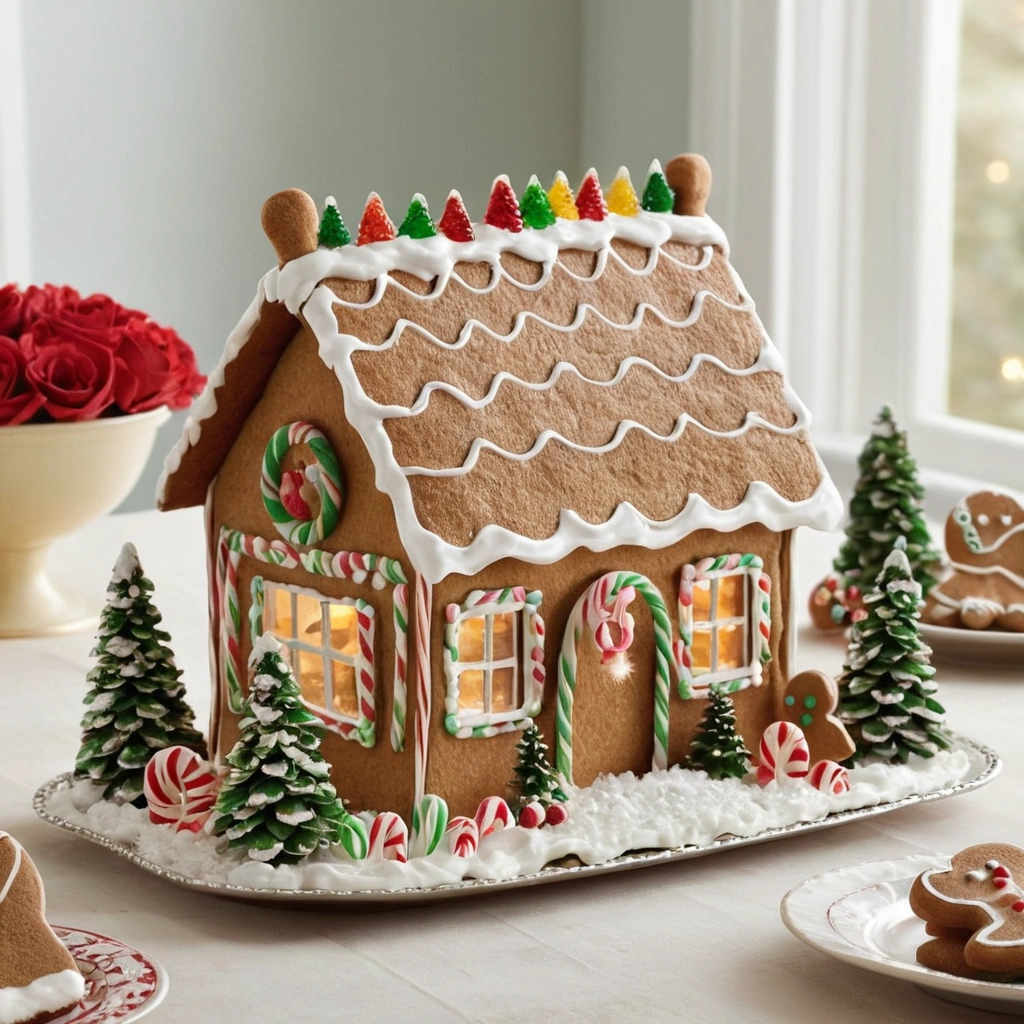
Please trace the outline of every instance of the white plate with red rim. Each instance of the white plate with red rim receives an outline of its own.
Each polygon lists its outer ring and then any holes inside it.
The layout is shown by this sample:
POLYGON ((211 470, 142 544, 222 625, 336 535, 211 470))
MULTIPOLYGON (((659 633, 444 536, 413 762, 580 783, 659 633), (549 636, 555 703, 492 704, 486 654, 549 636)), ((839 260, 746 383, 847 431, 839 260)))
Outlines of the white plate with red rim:
POLYGON ((817 951, 874 972, 905 980, 942 999, 967 1006, 1007 1014, 1024 1015, 1024 985, 967 979, 926 968, 916 962, 916 948, 926 940, 925 924, 911 910, 908 897, 911 884, 920 873, 931 868, 949 868, 950 856, 915 855, 895 860, 879 861, 832 870, 794 886, 781 901, 782 920, 794 935, 817 951))
POLYGON ((128 1024, 142 1018, 161 1003, 168 989, 168 977, 161 965, 150 956, 122 942, 85 929, 51 925, 53 930, 68 949, 85 980, 85 993, 75 1008, 55 1020, 54 1024, 128 1024))
POLYGON ((921 621, 919 627, 921 636, 932 649, 937 659, 965 664, 1016 667, 1024 679, 1024 633, 992 630, 973 630, 968 628, 941 626, 921 621))

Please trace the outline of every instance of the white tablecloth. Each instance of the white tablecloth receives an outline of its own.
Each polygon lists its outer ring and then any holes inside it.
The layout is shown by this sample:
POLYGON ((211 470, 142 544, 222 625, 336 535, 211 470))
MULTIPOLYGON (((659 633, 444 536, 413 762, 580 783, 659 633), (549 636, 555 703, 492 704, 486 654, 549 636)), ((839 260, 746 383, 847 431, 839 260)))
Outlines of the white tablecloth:
MULTIPOLYGON (((170 973, 170 993, 151 1020, 220 1024, 237 1022, 436 1021, 644 1021, 785 1022, 946 1021, 987 1018, 930 998, 913 987, 833 961, 793 939, 779 920, 779 899, 793 884, 835 866, 929 851, 950 851, 987 839, 1024 843, 1019 784, 1023 778, 1019 728, 1024 718, 1024 678, 1005 671, 941 668, 941 696, 955 729, 995 746, 1009 761, 1001 777, 979 792, 814 834, 674 865, 415 909, 370 913, 281 911, 238 904, 180 890, 79 839, 36 820, 30 800, 39 784, 73 766, 92 637, 83 635, 0 643, 0 826, 18 836, 33 856, 47 886, 49 920, 113 935, 156 956, 170 973)), ((207 615, 201 514, 190 510, 166 515, 148 512, 106 518, 54 549, 55 574, 100 600, 121 542, 137 543, 201 722, 208 713, 207 615)), ((800 541, 800 591, 804 594, 834 554, 837 538, 805 532, 800 541)), ((819 638, 803 625, 797 667, 839 671, 845 646, 819 638)))

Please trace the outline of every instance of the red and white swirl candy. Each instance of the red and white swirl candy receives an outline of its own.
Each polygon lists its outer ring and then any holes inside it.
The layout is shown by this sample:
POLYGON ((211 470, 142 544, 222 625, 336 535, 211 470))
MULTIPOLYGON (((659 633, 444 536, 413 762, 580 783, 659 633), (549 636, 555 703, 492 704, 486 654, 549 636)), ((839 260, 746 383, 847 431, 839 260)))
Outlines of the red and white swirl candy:
POLYGON ((595 642, 602 653, 602 664, 607 664, 619 654, 629 649, 633 641, 635 624, 634 619, 627 609, 636 596, 636 589, 632 586, 622 587, 614 597, 609 597, 612 586, 616 581, 616 574, 607 574, 599 580, 584 602, 582 614, 592 631, 595 642), (610 627, 613 623, 617 628, 617 640, 610 627))
POLYGON ((480 804, 475 815, 475 822, 478 828, 479 840, 491 834, 510 827, 514 824, 514 817, 506 801, 500 797, 492 796, 484 799, 480 804))
POLYGON ((762 736, 759 747, 759 764, 757 770, 757 780, 760 785, 766 785, 773 780, 779 780, 787 778, 803 778, 807 776, 810 765, 810 757, 808 744, 802 729, 790 723, 779 721, 768 726, 762 736))
POLYGON ((519 826, 530 829, 540 827, 545 823, 546 817, 546 811, 543 805, 538 801, 534 801, 527 804, 520 810, 518 822, 519 826))
POLYGON ((827 759, 816 762, 808 774, 807 781, 819 791, 828 794, 837 795, 850 790, 849 770, 836 762, 827 759))
POLYGON ((406 823, 401 816, 394 812, 386 811, 377 815, 371 823, 369 837, 369 857, 406 863, 408 856, 408 831, 406 823))
POLYGON ((480 834, 477 822, 473 819, 462 816, 452 818, 445 834, 449 850, 454 855, 461 858, 467 858, 475 855, 479 842, 480 834))
POLYGON ((208 763, 188 747, 172 746, 157 751, 148 762, 144 774, 144 793, 148 806, 150 820, 155 823, 175 825, 175 831, 200 831, 210 816, 217 794, 217 778, 209 769, 208 763))

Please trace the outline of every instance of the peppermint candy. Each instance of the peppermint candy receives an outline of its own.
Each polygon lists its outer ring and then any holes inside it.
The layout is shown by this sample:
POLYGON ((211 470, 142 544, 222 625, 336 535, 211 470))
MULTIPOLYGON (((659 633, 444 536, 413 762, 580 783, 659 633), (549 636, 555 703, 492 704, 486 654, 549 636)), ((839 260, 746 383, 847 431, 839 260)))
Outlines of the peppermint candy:
POLYGON ((217 793, 217 778, 209 769, 207 762, 189 748, 178 745, 157 750, 146 765, 143 790, 148 806, 150 820, 155 823, 175 825, 175 831, 200 831, 210 816, 217 793))
POLYGON ((759 764, 757 770, 757 780, 760 785, 766 785, 773 780, 780 780, 786 778, 803 778, 807 776, 810 764, 808 743, 803 732, 799 727, 787 722, 779 721, 768 726, 762 736, 759 748, 759 764))
POLYGON ((454 855, 461 858, 467 858, 474 855, 479 844, 480 834, 477 822, 473 819, 461 816, 451 819, 446 835, 449 851, 454 855))
POLYGON ((510 808, 506 801, 500 797, 492 796, 484 799, 480 804, 475 815, 475 822, 478 828, 479 840, 493 833, 511 827, 515 822, 510 808))
POLYGON ((369 856, 405 863, 408 857, 408 829, 401 816, 394 812, 382 812, 373 819, 369 834, 369 856))
POLYGON ((825 759, 815 763, 808 774, 807 781, 821 792, 833 795, 838 795, 850 789, 849 773, 846 768, 834 761, 825 759))
POLYGON ((437 848, 446 830, 448 822, 448 810, 446 802, 439 796, 427 793, 414 808, 412 818, 412 833, 410 850, 413 857, 429 855, 437 848))

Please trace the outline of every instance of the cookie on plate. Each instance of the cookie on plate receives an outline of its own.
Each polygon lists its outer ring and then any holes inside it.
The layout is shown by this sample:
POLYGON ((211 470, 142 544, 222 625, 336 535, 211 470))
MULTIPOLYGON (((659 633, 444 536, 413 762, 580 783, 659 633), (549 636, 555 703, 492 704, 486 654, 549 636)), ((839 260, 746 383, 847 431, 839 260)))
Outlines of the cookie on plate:
POLYGON ((992 975, 1024 976, 1024 893, 1016 879, 1024 880, 1024 849, 1007 844, 990 843, 970 847, 955 855, 948 870, 932 869, 921 874, 912 885, 909 896, 911 909, 929 925, 929 932, 938 936, 918 948, 918 960, 925 966, 967 976, 966 970, 992 975), (964 942, 963 932, 970 932, 964 942))
POLYGON ((41 879, 32 861, 18 842, 5 832, 0 831, 0 1024, 43 1024, 63 1015, 76 1006, 84 993, 84 980, 67 950, 45 920, 45 898, 41 879))

